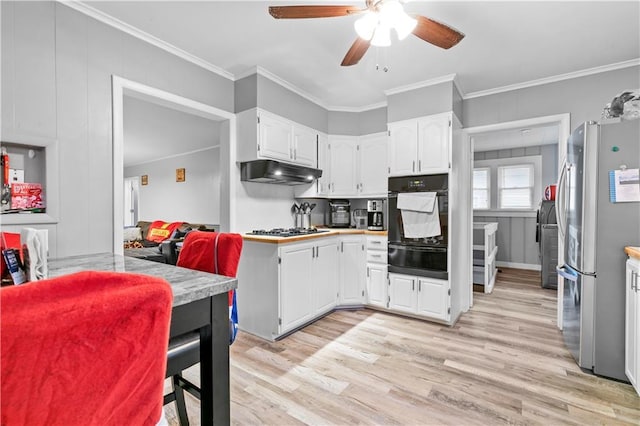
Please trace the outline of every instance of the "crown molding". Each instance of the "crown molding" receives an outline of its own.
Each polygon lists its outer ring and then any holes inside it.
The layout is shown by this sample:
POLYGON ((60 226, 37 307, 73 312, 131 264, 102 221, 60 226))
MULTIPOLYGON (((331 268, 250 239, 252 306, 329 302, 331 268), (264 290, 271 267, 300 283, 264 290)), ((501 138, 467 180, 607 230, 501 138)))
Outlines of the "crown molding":
POLYGON ((383 93, 387 96, 405 92, 439 84, 446 82, 454 82, 457 87, 456 80, 456 74, 449 74, 443 76, 403 86, 383 91, 383 93))
POLYGON ((347 112, 358 113, 386 107, 388 105, 386 101, 377 103, 366 105, 362 107, 350 107, 332 106, 327 109, 332 112, 347 112))
POLYGON ((86 15, 94 19, 150 44, 189 62, 230 80, 235 81, 233 74, 202 59, 160 39, 137 28, 121 21, 81 1, 71 0, 72 1, 62 0, 55 0, 59 3, 86 15))
POLYGON ((463 99, 469 99, 491 95, 547 84, 591 75, 640 65, 640 58, 606 65, 548 77, 515 84, 495 88, 491 89, 473 92, 463 95, 463 99))

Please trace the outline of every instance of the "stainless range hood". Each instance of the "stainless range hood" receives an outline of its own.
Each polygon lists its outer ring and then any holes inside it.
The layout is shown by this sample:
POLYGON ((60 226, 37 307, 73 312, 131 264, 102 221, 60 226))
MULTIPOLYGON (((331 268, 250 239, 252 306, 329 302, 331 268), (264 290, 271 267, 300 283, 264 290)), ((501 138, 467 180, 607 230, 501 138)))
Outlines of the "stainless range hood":
POLYGON ((307 184, 322 176, 322 170, 318 169, 270 160, 255 160, 241 163, 241 181, 255 182, 276 184, 293 185, 307 184))

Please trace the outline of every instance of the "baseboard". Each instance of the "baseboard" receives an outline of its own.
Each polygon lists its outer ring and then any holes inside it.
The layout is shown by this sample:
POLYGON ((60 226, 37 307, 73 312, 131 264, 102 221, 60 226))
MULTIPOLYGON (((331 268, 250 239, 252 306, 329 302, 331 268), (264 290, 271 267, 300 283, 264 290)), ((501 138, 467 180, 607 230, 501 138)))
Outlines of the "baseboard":
POLYGON ((541 271, 541 265, 537 264, 531 264, 511 262, 497 261, 495 263, 497 268, 498 267, 503 267, 528 270, 541 271))

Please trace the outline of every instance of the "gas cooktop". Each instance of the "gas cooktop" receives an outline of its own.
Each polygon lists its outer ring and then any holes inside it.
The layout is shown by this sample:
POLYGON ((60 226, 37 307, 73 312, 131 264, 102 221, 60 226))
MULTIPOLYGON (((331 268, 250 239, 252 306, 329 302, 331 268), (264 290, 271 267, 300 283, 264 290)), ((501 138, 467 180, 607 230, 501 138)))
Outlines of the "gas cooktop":
POLYGON ((307 235, 325 232, 328 232, 328 230, 319 230, 315 228, 311 228, 307 229, 303 228, 276 228, 268 230, 253 230, 246 235, 258 235, 280 237, 291 237, 298 236, 307 235))

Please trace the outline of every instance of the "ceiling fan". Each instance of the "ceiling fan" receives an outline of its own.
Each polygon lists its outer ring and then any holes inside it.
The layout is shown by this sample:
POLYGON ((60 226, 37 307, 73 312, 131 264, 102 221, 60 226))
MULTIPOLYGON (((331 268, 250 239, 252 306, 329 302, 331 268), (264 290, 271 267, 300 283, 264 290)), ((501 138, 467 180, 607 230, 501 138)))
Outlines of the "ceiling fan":
POLYGON ((269 12, 275 19, 296 19, 337 17, 364 14, 354 25, 358 36, 345 56, 341 64, 343 66, 349 66, 357 64, 371 45, 376 46, 387 46, 391 43, 389 33, 392 28, 396 30, 399 39, 403 39, 411 33, 425 41, 444 49, 448 49, 454 46, 464 38, 464 34, 444 24, 420 15, 409 16, 405 12, 399 0, 366 0, 366 7, 362 9, 355 6, 345 5, 308 5, 274 6, 269 7, 269 12))

